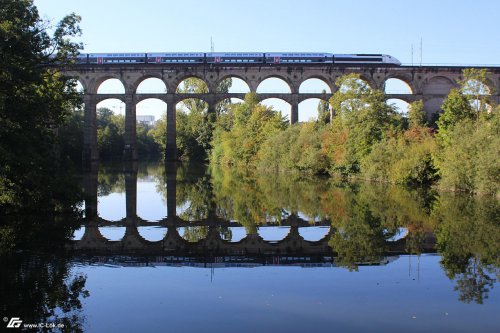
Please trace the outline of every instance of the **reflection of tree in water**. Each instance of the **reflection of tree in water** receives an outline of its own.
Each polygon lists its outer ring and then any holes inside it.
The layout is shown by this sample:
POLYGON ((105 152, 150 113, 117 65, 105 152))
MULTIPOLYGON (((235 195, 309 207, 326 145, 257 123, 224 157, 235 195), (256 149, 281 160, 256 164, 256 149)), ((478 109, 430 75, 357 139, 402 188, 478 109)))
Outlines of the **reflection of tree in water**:
POLYGON ((121 193, 125 192, 125 176, 121 169, 117 165, 109 164, 99 164, 98 181, 98 196, 106 196, 112 193, 121 193))
POLYGON ((453 196, 442 193, 439 203, 432 215, 438 223, 436 230, 438 248, 442 256, 441 264, 449 278, 456 280, 457 284, 455 290, 460 292, 459 299, 465 302, 474 302, 481 303, 487 298, 487 294, 500 275, 500 225, 498 219, 500 215, 500 205, 497 200, 493 199, 462 196, 453 196))
MULTIPOLYGON (((497 218, 500 214, 498 201, 485 198, 472 198, 426 190, 411 190, 396 186, 362 183, 340 183, 332 179, 303 178, 287 174, 252 174, 247 171, 214 168, 208 171, 204 168, 198 169, 191 165, 180 165, 177 169, 176 198, 178 207, 187 208, 180 215, 185 220, 197 220, 210 219, 215 216, 228 221, 237 221, 245 227, 248 234, 257 233, 258 226, 264 223, 279 223, 291 215, 301 213, 314 219, 329 220, 334 230, 329 243, 334 252, 338 254, 338 264, 353 269, 360 263, 380 260, 385 253, 391 239, 402 227, 408 231, 402 243, 401 251, 418 254, 428 250, 437 236, 438 249, 442 257, 441 263, 449 278, 458 280, 456 289, 461 293, 460 300, 482 302, 494 284, 500 262, 499 256, 500 232, 497 218)), ((184 238, 190 241, 199 241, 206 238, 210 232, 216 232, 224 239, 231 240, 231 230, 222 227, 190 226, 184 230, 184 238)), ((157 179, 157 187, 166 200, 166 172, 164 166, 146 171, 157 179)))
POLYGON ((0 277, 0 292, 2 296, 0 302, 3 313, 12 316, 19 316, 24 323, 45 323, 52 322, 65 325, 61 332, 83 332, 84 318, 82 312, 82 298, 88 297, 89 293, 85 289, 86 277, 81 274, 72 272, 68 258, 60 255, 39 255, 27 256, 16 255, 2 258, 2 273, 0 277))
POLYGON ((211 229, 209 228, 214 228, 215 230, 220 236, 223 240, 231 241, 232 237, 232 232, 229 228, 222 226, 215 227, 201 226, 193 226, 189 227, 183 227, 184 232, 182 237, 186 240, 190 242, 197 242, 207 238, 208 234, 211 229))
POLYGON ((336 254, 339 266, 344 266, 350 269, 357 269, 357 264, 362 263, 379 261, 386 249, 386 241, 396 233, 397 229, 393 228, 389 229, 384 220, 374 215, 367 202, 360 201, 361 197, 350 194, 351 204, 345 207, 345 218, 331 222, 336 229, 329 242, 330 245, 336 254))
POLYGON ((468 303, 475 302, 482 305, 484 299, 488 298, 488 293, 493 287, 493 285, 496 280, 488 275, 495 273, 491 266, 483 266, 478 258, 470 258, 469 262, 465 265, 464 270, 460 273, 450 278, 456 279, 457 283, 453 290, 460 292, 459 300, 468 303), (485 271, 489 269, 489 272, 485 271))

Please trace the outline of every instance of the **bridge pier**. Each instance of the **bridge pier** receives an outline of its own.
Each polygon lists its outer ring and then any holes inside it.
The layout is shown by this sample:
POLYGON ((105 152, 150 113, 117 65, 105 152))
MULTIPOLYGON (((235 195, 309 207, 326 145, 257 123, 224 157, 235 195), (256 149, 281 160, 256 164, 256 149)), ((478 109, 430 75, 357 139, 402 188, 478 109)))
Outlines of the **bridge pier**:
POLYGON ((136 101, 135 94, 125 94, 125 127, 124 144, 123 159, 127 161, 135 161, 138 159, 137 150, 136 125, 137 127, 136 112, 136 101))
POLYGON ((137 167, 137 163, 133 163, 126 166, 124 172, 125 170, 125 189, 126 211, 126 220, 132 220, 136 219, 137 215, 137 174, 138 170, 137 167))
POLYGON ((167 218, 175 218, 177 213, 176 212, 176 186, 177 164, 175 163, 167 163, 165 166, 166 177, 167 195, 167 218))
POLYGON ((169 162, 177 161, 176 131, 176 106, 177 102, 173 93, 169 93, 166 98, 167 110, 167 121, 166 138, 165 161, 171 161, 169 162))
POLYGON ((97 161, 96 163, 92 163, 90 168, 84 175, 84 180, 83 184, 85 199, 84 197, 85 207, 85 215, 86 219, 90 220, 95 219, 98 215, 98 166, 97 161))
POLYGON ((84 139, 83 137, 84 145, 82 155, 82 161, 85 166, 90 166, 93 162, 98 161, 99 157, 98 155, 97 134, 96 104, 94 96, 89 94, 85 94, 83 98, 84 106, 84 139))
POLYGON ((290 125, 292 125, 298 122, 298 106, 299 102, 298 93, 293 93, 291 96, 291 104, 290 125))

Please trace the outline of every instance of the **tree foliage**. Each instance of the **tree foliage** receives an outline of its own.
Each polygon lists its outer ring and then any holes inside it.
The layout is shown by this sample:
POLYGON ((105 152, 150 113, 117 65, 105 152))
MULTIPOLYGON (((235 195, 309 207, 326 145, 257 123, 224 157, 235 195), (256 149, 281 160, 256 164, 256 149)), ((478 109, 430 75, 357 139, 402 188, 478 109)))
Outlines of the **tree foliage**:
MULTIPOLYGON (((328 102, 322 100, 318 103, 317 110, 318 114, 317 115, 318 122, 325 124, 329 123, 331 121, 331 117, 330 112, 331 114, 330 106, 328 102)), ((322 94, 326 94, 326 90, 322 90, 322 94)))
POLYGON ((220 116, 215 129, 212 144, 213 148, 211 156, 211 160, 215 163, 227 165, 252 166, 257 160, 259 151, 263 143, 268 139, 284 128, 284 119, 279 112, 258 103, 257 96, 253 93, 248 93, 245 97, 245 102, 230 108, 229 112, 220 116))
POLYGON ((489 96, 485 95, 487 91, 488 74, 485 70, 467 69, 464 73, 464 78, 460 83, 460 89, 452 89, 442 106, 443 111, 437 123, 438 127, 437 137, 440 149, 435 156, 441 177, 441 187, 460 191, 488 193, 496 195, 500 189, 500 143, 499 139, 500 129, 500 118, 497 107, 491 104, 487 108, 489 96))
POLYGON ((70 116, 71 111, 78 107, 81 98, 75 89, 76 81, 63 76, 49 64, 63 65, 70 63, 82 45, 71 41, 81 33, 78 24, 80 17, 74 14, 68 15, 57 24, 51 37, 47 30, 48 23, 40 18, 37 9, 30 0, 5 0, 0 3, 0 163, 0 205, 17 206, 21 207, 36 202, 50 201, 57 192, 64 191, 64 187, 59 187, 57 178, 62 178, 58 173, 60 166, 55 145, 57 141, 56 131, 70 116))

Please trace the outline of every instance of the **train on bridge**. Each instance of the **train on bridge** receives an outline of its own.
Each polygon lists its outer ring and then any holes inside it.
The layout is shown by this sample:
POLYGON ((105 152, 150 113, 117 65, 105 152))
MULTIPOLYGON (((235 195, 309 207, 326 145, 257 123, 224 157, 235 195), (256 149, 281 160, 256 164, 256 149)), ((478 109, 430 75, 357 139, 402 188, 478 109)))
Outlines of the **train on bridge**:
POLYGON ((248 65, 255 64, 259 65, 266 64, 271 65, 294 64, 327 64, 350 65, 400 66, 401 62, 392 56, 383 54, 342 54, 320 53, 240 53, 236 52, 226 53, 218 53, 213 52, 209 53, 87 53, 78 55, 76 60, 77 64, 142 64, 176 64, 183 65, 206 64, 222 65, 226 64, 235 65, 248 65))

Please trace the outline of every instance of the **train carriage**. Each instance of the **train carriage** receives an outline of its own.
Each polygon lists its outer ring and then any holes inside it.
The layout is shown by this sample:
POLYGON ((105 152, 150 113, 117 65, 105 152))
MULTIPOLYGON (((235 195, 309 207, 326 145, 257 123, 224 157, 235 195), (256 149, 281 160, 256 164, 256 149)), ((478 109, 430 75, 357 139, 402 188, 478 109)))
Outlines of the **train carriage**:
POLYGON ((171 63, 176 64, 197 64, 205 62, 205 53, 191 53, 181 52, 179 53, 147 53, 147 63, 154 64, 167 64, 171 63))
POLYGON ((101 64, 105 65, 122 64, 181 64, 227 64, 238 65, 261 64, 275 65, 296 64, 325 64, 348 65, 393 65, 400 66, 401 62, 395 58, 389 55, 379 54, 342 54, 320 53, 250 53, 230 52, 222 53, 218 52, 202 53, 191 53, 186 53, 97 53, 81 54, 76 57, 76 64, 101 64))
POLYGON ((266 63, 271 64, 280 64, 295 63, 293 64, 302 63, 307 64, 320 63, 332 63, 333 59, 333 55, 328 53, 265 53, 265 59, 266 63))
POLYGON ((218 53, 212 52, 210 53, 206 53, 206 62, 210 64, 223 64, 227 63, 234 64, 245 64, 260 63, 264 63, 264 53, 241 53, 237 52, 225 53, 218 53))
POLYGON ((353 65, 358 64, 372 64, 385 65, 383 64, 392 65, 402 65, 397 59, 393 57, 388 55, 378 54, 335 54, 333 57, 333 62, 336 64, 349 64, 353 65))
POLYGON ((101 53, 92 53, 88 55, 88 63, 93 64, 141 64, 146 62, 146 58, 145 53, 105 53, 107 54, 101 53))

